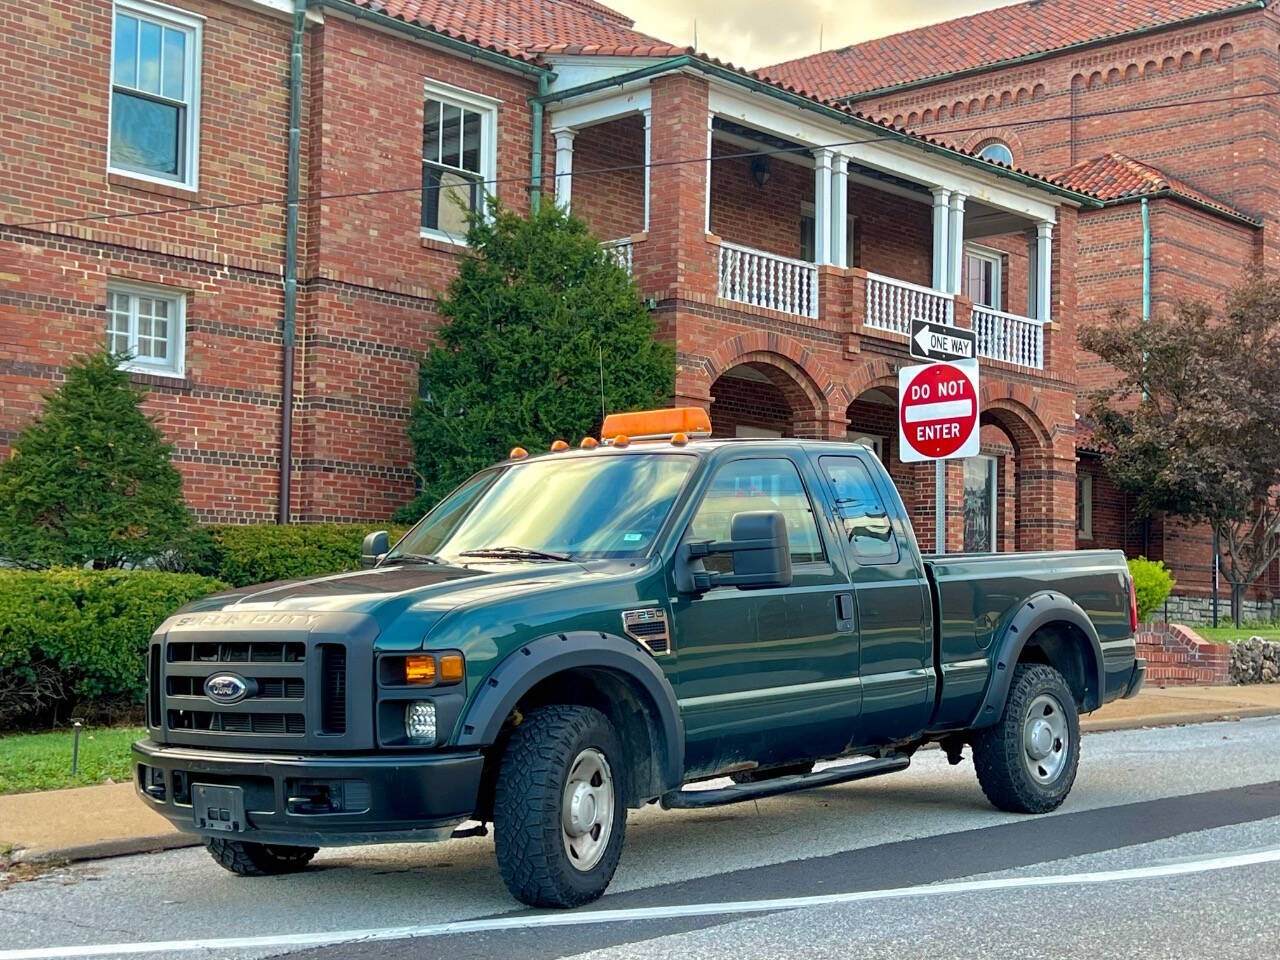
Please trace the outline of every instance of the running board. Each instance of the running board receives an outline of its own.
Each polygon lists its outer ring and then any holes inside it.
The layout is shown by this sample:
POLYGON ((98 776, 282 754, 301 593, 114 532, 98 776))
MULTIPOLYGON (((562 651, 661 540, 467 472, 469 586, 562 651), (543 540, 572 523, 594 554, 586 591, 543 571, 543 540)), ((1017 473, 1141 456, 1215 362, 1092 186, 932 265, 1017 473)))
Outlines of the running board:
POLYGON ((844 764, 809 774, 785 776, 757 783, 737 785, 716 789, 670 791, 661 797, 661 805, 665 808, 701 808, 725 805, 858 780, 907 769, 911 759, 903 754, 893 754, 886 757, 844 764))

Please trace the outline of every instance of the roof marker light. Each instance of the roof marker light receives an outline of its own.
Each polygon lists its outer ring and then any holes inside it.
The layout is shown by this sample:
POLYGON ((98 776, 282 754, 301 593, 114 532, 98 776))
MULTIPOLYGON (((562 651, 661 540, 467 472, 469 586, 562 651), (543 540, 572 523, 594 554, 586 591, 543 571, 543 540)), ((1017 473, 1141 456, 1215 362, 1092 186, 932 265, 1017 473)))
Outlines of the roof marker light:
POLYGON ((551 444, 550 448, 551 452, 561 452, 569 449, 569 445, 564 439, 557 439, 551 444))
POLYGON ((630 445, 630 438, 625 434, 619 434, 611 441, 613 446, 621 448, 626 447, 630 445))
POLYGON ((513 447, 509 455, 509 459, 516 460, 526 458, 528 455, 528 451, 524 448, 520 446, 513 447))
POLYGON ((689 441, 688 436, 682 432, 677 432, 671 436, 671 444, 677 446, 685 446, 689 441))
POLYGON ((599 447, 599 442, 596 438, 589 436, 582 438, 580 445, 581 449, 593 449, 599 447))

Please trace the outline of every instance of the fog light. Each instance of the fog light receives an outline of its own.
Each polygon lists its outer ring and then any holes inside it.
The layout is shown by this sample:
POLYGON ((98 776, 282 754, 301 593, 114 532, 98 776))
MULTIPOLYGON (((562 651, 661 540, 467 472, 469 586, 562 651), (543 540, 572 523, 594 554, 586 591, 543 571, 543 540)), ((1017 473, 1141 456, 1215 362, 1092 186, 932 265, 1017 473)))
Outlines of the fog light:
POLYGON ((405 711, 405 727, 407 736, 411 739, 434 743, 437 735, 436 724, 436 713, 434 703, 429 701, 416 701, 408 704, 405 711))

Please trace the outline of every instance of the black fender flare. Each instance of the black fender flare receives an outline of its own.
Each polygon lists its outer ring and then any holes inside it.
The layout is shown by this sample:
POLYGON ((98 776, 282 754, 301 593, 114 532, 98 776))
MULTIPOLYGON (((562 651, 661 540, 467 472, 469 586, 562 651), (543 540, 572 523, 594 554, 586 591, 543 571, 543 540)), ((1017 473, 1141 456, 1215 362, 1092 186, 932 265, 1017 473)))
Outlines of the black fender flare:
POLYGON ((665 790, 677 788, 683 781, 684 732, 682 719, 674 691, 652 656, 635 642, 615 635, 597 632, 579 631, 547 635, 522 645, 500 662, 485 679, 462 719, 461 732, 457 741, 458 746, 489 746, 495 742, 505 721, 522 697, 537 684, 557 673, 577 668, 605 669, 621 674, 641 688, 651 702, 662 743, 661 756, 657 758, 665 790))
POLYGON ((1078 629, 1087 639, 1088 649, 1081 652, 1087 679, 1092 666, 1093 678, 1092 689, 1087 686, 1081 712, 1089 712, 1098 708, 1105 689, 1105 673, 1101 644, 1096 630, 1086 612, 1068 596, 1054 591, 1046 591, 1032 596, 1025 601, 993 646, 990 662, 991 678, 972 727, 976 730, 996 723, 1002 714, 1012 680, 1013 670, 1027 641, 1040 627, 1059 622, 1066 623, 1078 629))

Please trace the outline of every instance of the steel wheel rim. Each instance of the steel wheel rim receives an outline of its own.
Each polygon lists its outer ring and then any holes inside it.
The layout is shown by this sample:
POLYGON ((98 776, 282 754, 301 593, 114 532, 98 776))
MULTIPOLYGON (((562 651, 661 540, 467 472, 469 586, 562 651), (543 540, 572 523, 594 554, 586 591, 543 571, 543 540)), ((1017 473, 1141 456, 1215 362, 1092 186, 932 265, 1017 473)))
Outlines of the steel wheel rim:
POLYGON ((1045 693, 1038 696, 1031 702, 1024 718, 1022 744, 1023 761, 1028 772, 1035 781, 1043 785, 1052 784, 1065 768, 1071 745, 1066 715, 1061 702, 1053 695, 1045 693))
POLYGON ((612 834, 615 800, 613 779, 608 762, 603 753, 595 748, 589 747, 580 752, 571 765, 563 793, 561 823, 563 845, 570 864, 579 871, 586 872, 595 867, 603 856, 612 834))

